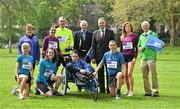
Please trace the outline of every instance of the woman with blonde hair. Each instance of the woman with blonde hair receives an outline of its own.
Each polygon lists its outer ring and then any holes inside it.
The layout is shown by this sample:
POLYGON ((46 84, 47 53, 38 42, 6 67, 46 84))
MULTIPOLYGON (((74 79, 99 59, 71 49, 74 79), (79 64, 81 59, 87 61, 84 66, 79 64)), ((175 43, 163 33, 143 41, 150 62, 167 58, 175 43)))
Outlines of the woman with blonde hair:
POLYGON ((23 42, 25 43, 22 43, 21 49, 23 54, 22 54, 17 57, 15 71, 15 80, 20 84, 20 88, 14 87, 11 93, 14 94, 16 94, 18 91, 19 93, 18 99, 24 99, 24 96, 28 96, 29 94, 29 88, 31 83, 33 79, 33 65, 34 61, 32 56, 30 54, 29 56, 30 46, 27 42, 23 42))
POLYGON ((138 52, 137 46, 138 40, 138 36, 137 34, 133 32, 133 28, 131 23, 129 22, 125 22, 123 26, 122 33, 121 37, 120 35, 121 45, 121 51, 124 57, 125 61, 126 70, 125 75, 125 80, 127 88, 127 93, 126 91, 127 96, 133 96, 134 80, 133 75, 133 71, 137 56, 138 52))

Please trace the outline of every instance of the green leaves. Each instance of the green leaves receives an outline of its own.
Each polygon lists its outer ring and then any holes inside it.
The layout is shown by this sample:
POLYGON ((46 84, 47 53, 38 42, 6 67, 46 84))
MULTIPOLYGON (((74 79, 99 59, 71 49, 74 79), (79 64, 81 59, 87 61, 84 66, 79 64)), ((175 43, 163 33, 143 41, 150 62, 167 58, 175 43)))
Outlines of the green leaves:
POLYGON ((116 0, 114 8, 113 14, 115 18, 115 22, 120 24, 121 25, 126 21, 132 21, 136 30, 141 27, 139 26, 142 21, 147 20, 147 21, 151 18, 152 18, 159 23, 166 25, 166 26, 168 29, 170 31, 172 40, 174 40, 175 41, 169 43, 173 43, 172 45, 176 44, 176 37, 179 36, 180 36, 180 32, 179 32, 176 30, 180 29, 180 1, 178 0, 116 0), (173 31, 177 31, 174 34, 173 31))

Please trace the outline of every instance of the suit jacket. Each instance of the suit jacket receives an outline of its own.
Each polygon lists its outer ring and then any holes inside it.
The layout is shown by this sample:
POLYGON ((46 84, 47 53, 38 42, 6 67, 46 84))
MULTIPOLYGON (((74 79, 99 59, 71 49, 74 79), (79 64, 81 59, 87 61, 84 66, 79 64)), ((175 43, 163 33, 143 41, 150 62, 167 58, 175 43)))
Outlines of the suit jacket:
POLYGON ((79 52, 79 56, 83 58, 84 58, 91 47, 92 41, 92 35, 93 33, 89 31, 86 31, 86 36, 84 41, 83 38, 83 32, 81 31, 77 31, 76 33, 75 31, 74 38, 74 49, 78 51, 79 52))
POLYGON ((109 42, 110 40, 114 40, 114 32, 112 30, 106 29, 105 30, 105 35, 103 39, 101 37, 101 33, 100 29, 98 30, 97 30, 93 33, 92 46, 92 55, 93 53, 92 59, 96 59, 96 61, 98 64, 101 60, 105 52, 109 51, 109 46, 108 48, 109 42))

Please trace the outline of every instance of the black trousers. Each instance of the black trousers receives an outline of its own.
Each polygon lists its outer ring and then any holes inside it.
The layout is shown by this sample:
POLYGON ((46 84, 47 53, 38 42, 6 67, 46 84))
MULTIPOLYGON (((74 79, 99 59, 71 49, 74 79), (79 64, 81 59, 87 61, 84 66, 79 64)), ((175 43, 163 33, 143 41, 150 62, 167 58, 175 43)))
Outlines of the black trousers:
MULTIPOLYGON (((104 65, 100 70, 99 68, 98 74, 98 78, 100 90, 100 92, 105 93, 105 79, 104 75, 105 77, 104 65)), ((107 93, 109 93, 108 82, 108 76, 106 73, 106 83, 107 89, 107 93)), ((99 63, 101 62, 97 63, 97 66, 99 63)), ((107 72, 107 71, 106 70, 106 72, 107 72)))

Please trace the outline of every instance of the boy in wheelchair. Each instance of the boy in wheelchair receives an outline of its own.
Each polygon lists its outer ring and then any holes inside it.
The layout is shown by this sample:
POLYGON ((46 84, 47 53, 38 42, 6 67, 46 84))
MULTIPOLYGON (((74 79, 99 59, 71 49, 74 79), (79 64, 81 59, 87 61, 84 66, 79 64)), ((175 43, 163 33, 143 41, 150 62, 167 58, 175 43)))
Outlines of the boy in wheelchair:
POLYGON ((83 86, 85 85, 85 81, 91 77, 94 70, 91 66, 84 61, 85 60, 80 59, 77 51, 73 51, 73 53, 72 53, 70 58, 66 59, 66 68, 68 73, 67 74, 68 79, 73 80, 74 80, 75 84, 76 83, 78 90, 79 91, 81 91, 82 87, 83 86))

